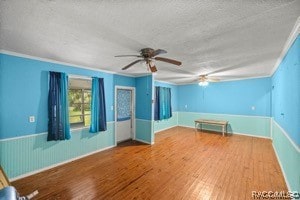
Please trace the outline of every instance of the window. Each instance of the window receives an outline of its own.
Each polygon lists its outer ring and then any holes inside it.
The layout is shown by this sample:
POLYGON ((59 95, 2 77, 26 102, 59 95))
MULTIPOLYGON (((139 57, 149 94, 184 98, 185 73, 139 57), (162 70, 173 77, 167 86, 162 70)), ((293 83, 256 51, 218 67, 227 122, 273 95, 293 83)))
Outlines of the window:
POLYGON ((85 80, 73 78, 71 78, 69 82, 69 89, 68 93, 69 105, 69 119, 71 127, 79 127, 88 126, 90 125, 91 115, 91 81, 89 80, 85 80))

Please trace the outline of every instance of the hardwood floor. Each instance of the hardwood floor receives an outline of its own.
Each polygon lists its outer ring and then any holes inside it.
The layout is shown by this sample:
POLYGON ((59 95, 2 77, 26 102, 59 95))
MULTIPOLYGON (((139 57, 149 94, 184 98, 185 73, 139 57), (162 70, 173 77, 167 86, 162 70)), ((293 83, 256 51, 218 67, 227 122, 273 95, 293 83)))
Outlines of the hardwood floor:
POLYGON ((196 132, 190 128, 177 127, 156 134, 155 144, 151 146, 132 141, 124 143, 115 148, 98 153, 17 181, 12 183, 21 194, 27 194, 38 188, 39 194, 36 199, 156 199, 251 199, 252 190, 259 191, 288 191, 270 140, 237 135, 222 137, 221 134, 196 132))

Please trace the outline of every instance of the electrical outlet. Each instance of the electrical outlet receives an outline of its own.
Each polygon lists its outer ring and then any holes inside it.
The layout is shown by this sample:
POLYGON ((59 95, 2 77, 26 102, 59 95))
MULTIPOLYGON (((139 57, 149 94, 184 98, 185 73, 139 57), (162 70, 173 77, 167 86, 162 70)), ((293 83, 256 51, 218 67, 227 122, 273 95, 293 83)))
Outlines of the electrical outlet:
POLYGON ((111 110, 113 111, 114 110, 114 106, 111 106, 111 110))
POLYGON ((189 106, 185 105, 185 109, 187 109, 187 107, 189 106))
POLYGON ((30 123, 34 123, 35 121, 35 117, 33 116, 29 116, 29 121, 30 123))
POLYGON ((254 110, 256 109, 255 106, 252 106, 251 109, 254 110))

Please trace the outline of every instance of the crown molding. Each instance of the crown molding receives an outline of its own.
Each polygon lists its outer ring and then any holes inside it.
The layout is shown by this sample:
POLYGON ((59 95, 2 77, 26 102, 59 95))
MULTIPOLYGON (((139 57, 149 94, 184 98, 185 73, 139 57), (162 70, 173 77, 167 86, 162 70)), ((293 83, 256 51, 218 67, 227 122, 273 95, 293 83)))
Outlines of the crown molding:
POLYGON ((90 70, 95 71, 107 73, 114 74, 116 74, 116 72, 111 71, 107 70, 104 70, 96 68, 82 66, 70 63, 58 61, 51 59, 45 58, 34 56, 29 55, 15 52, 11 51, 7 51, 7 50, 2 49, 1 48, 0 53, 8 55, 20 57, 25 58, 41 61, 57 64, 69 66, 78 68, 90 70))
POLYGON ((298 36, 300 32, 300 17, 298 17, 296 22, 286 42, 282 51, 273 68, 271 71, 270 76, 272 76, 274 74, 281 63, 288 51, 298 36))
POLYGON ((177 83, 165 81, 156 79, 154 79, 154 81, 162 83, 164 83, 172 85, 179 85, 177 83))
POLYGON ((135 75, 127 74, 116 72, 112 72, 117 75, 129 77, 134 78, 138 77, 135 75))
MULTIPOLYGON (((95 68, 82 66, 70 63, 58 61, 51 59, 44 58, 40 57, 34 56, 29 55, 15 52, 2 49, 0 49, 0 53, 4 54, 18 57, 31 59, 40 61, 52 63, 57 64, 74 67, 82 69, 84 69, 101 72, 106 73, 119 75, 134 78, 141 77, 149 75, 153 74, 150 72, 143 73, 136 75, 126 74, 112 71, 95 68)), ((172 84, 174 84, 173 82, 172 84)))
MULTIPOLYGON (((225 82, 236 81, 240 81, 252 79, 266 78, 270 78, 270 75, 264 75, 262 76, 257 76, 242 78, 229 79, 225 80, 221 80, 217 82, 209 82, 210 84, 213 83, 213 84, 216 83, 225 82)), ((190 82, 175 84, 178 85, 190 85, 197 84, 200 82, 198 81, 192 81, 194 82, 190 82)))

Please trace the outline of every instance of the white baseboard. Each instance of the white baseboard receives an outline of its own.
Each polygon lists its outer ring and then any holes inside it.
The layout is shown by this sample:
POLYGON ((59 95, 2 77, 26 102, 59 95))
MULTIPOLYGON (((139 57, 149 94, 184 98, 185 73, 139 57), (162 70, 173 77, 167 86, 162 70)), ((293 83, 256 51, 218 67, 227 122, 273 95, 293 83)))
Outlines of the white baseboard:
MULTIPOLYGON (((255 135, 250 134, 246 133, 243 133, 233 132, 228 134, 242 135, 252 137, 262 138, 267 139, 271 139, 270 137, 255 135)), ((195 127, 193 126, 177 125, 181 127, 191 128, 195 129, 195 127)), ((206 129, 208 128, 202 130, 214 131, 215 132, 220 132, 221 134, 221 132, 216 130, 210 129, 206 129)))
POLYGON ((281 169, 283 175, 289 191, 292 191, 286 175, 281 162, 276 150, 275 146, 274 148, 274 143, 272 143, 272 144, 276 157, 281 169))
POLYGON ((153 133, 155 133, 155 134, 160 132, 163 131, 173 128, 178 126, 179 125, 175 125, 173 126, 159 130, 153 133))
POLYGON ((97 150, 80 156, 64 161, 53 165, 51 165, 47 167, 30 172, 13 178, 9 179, 10 181, 11 182, 16 181, 16 180, 24 178, 47 170, 64 164, 80 159, 99 152, 110 149, 114 147, 115 147, 115 145, 111 145, 113 146, 110 146, 100 149, 97 150))
MULTIPOLYGON (((254 118, 252 117, 259 118, 263 118, 267 119, 271 118, 267 116, 263 116, 247 115, 243 115, 233 114, 217 113, 213 113, 197 112, 193 112, 181 111, 181 113, 197 114, 200 115, 208 115, 223 116, 228 116, 243 117, 254 118)), ((265 76, 261 77, 261 76, 259 77, 251 77, 251 79, 256 78, 261 78, 268 77, 270 76, 265 76)))
POLYGON ((153 145, 154 143, 155 142, 151 143, 149 142, 141 139, 135 138, 134 140, 147 144, 153 145))
POLYGON ((246 136, 260 138, 273 140, 272 139, 271 137, 263 136, 249 134, 234 132, 232 133, 238 135, 242 135, 246 136))

